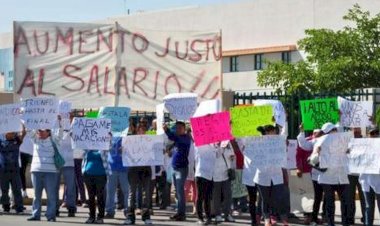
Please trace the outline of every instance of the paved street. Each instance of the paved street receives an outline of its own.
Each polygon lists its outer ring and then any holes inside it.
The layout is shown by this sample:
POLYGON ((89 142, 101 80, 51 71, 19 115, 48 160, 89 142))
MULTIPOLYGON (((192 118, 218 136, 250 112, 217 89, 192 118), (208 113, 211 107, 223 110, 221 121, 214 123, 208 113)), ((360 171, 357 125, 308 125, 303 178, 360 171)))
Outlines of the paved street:
MULTIPOLYGON (((46 222, 46 218, 42 218, 42 221, 38 222, 27 222, 26 219, 29 215, 31 211, 31 206, 27 206, 26 213, 22 215, 18 215, 10 214, 0 216, 0 226, 25 226, 23 225, 32 226, 49 225, 64 226, 68 226, 83 225, 86 220, 88 216, 88 209, 83 208, 79 208, 76 218, 68 218, 66 213, 64 209, 61 210, 61 217, 57 218, 57 222, 55 223, 46 222)), ((185 226, 196 225, 196 216, 189 216, 186 222, 173 222, 168 220, 168 218, 174 211, 159 210, 155 209, 154 216, 152 216, 153 221, 154 225, 158 226, 175 225, 181 225, 185 226)), ((248 214, 244 214, 237 218, 237 222, 233 223, 224 223, 221 225, 230 226, 234 226, 249 225, 249 218, 248 214)), ((106 219, 104 225, 119 225, 123 223, 124 219, 121 211, 118 211, 115 219, 106 219)), ((301 217, 300 220, 294 219, 289 220, 290 225, 298 226, 296 225, 302 225, 301 221, 299 221, 303 219, 301 217)), ((140 219, 140 216, 137 217, 136 225, 143 225, 143 223, 140 219)), ((380 226, 379 216, 376 212, 376 220, 375 224, 380 226)), ((340 211, 337 205, 337 215, 336 220, 339 221, 340 219, 339 215, 340 211)), ((359 223, 358 215, 356 220, 359 223)))

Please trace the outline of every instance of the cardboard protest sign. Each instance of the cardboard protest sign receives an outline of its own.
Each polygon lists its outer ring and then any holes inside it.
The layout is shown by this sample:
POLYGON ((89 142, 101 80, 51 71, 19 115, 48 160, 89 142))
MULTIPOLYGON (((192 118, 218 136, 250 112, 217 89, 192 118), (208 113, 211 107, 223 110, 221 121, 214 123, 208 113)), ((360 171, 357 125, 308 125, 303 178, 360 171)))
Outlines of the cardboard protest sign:
POLYGON ((8 104, 6 105, 0 105, 0 116, 1 114, 0 121, 0 134, 2 134, 10 132, 18 132, 22 131, 21 116, 20 108, 20 104, 8 104))
POLYGON ((286 148, 287 150, 286 141, 286 136, 280 135, 266 135, 268 136, 246 137, 242 138, 245 147, 244 150, 244 156, 250 160, 250 164, 255 168, 261 169, 270 168, 287 168, 287 159, 286 148))
POLYGON ((287 169, 296 169, 297 167, 296 160, 296 156, 298 141, 296 140, 288 140, 287 151, 287 169))
POLYGON ((221 101, 218 99, 212 99, 214 100, 210 100, 202 101, 199 105, 195 113, 194 113, 193 117, 196 117, 205 116, 205 115, 217 113, 221 111, 221 101))
POLYGON ((127 167, 140 166, 148 166, 163 165, 164 156, 163 152, 164 148, 164 141, 163 136, 149 135, 133 135, 131 136, 124 136, 122 141, 123 155, 123 165, 127 167))
POLYGON ((234 138, 231 133, 230 118, 230 112, 222 112, 220 113, 212 114, 204 116, 192 118, 190 120, 191 125, 195 144, 197 146, 214 143, 226 140, 230 140, 234 138))
POLYGON ((86 112, 86 118, 97 118, 99 113, 99 111, 90 111, 86 112))
POLYGON ((34 98, 23 100, 22 103, 23 108, 22 119, 26 128, 31 130, 44 129, 51 129, 55 128, 56 122, 58 118, 59 110, 59 102, 56 98, 40 97, 38 98, 34 98))
POLYGON ((177 120, 189 120, 194 114, 197 108, 197 94, 190 93, 180 94, 182 93, 177 93, 175 94, 171 94, 164 97, 165 108, 166 108, 171 115, 172 116, 177 120))
POLYGON ((165 104, 163 103, 156 106, 156 121, 157 129, 156 133, 157 135, 161 135, 165 133, 163 127, 165 120, 165 104))
POLYGON ((111 134, 110 136, 111 128, 111 119, 101 119, 79 118, 74 118, 72 125, 72 145, 73 149, 98 150, 110 150, 111 134))
POLYGON ((380 158, 380 149, 379 151, 380 143, 380 138, 362 138, 360 139, 351 139, 349 146, 348 164, 348 168, 350 173, 360 174, 364 173, 365 174, 380 174, 380 164, 379 166, 380 158))
POLYGON ((70 102, 66 101, 59 100, 59 114, 61 117, 61 124, 64 129, 69 130, 71 125, 70 119, 70 115, 72 104, 70 102))
POLYGON ((348 145, 350 141, 353 137, 353 132, 345 132, 343 133, 335 133, 326 135, 318 139, 316 146, 321 148, 320 155, 320 168, 334 168, 345 167, 348 161, 347 156, 348 145))
POLYGON ((270 105, 272 106, 274 111, 273 110, 274 116, 276 123, 282 127, 285 127, 287 121, 286 118, 286 112, 281 101, 277 100, 267 100, 263 99, 263 100, 258 99, 260 100, 255 100, 253 101, 253 105, 257 106, 270 105))
POLYGON ((350 101, 345 99, 341 97, 338 97, 338 105, 340 113, 340 124, 341 126, 354 128, 355 127, 364 127, 371 126, 372 124, 371 120, 370 120, 373 115, 373 101, 350 101))
POLYGON ((257 130, 257 127, 266 125, 274 123, 272 119, 273 115, 273 110, 272 106, 268 105, 263 106, 247 106, 241 107, 237 106, 230 109, 232 125, 232 132, 234 137, 255 136, 261 135, 257 130))
POLYGON ((71 102, 74 108, 98 108, 104 106, 127 105, 133 109, 144 111, 152 111, 156 105, 160 103, 164 96, 171 93, 190 92, 198 93, 202 99, 211 99, 219 96, 221 75, 222 46, 220 31, 174 31, 146 30, 127 27, 129 22, 121 18, 117 21, 110 19, 107 24, 85 23, 24 22, 14 22, 14 34, 15 93, 23 98, 27 98, 45 95, 52 95, 71 102))
POLYGON ((308 100, 300 101, 300 106, 302 115, 302 119, 303 125, 305 130, 312 130, 321 128, 324 123, 330 122, 334 124, 339 122, 339 113, 337 99, 335 98, 327 98, 329 99, 324 99, 308 100))
POLYGON ((126 130, 129 126, 129 118, 131 110, 129 107, 103 107, 99 109, 98 118, 106 118, 111 119, 111 128, 113 132, 122 132, 126 130))

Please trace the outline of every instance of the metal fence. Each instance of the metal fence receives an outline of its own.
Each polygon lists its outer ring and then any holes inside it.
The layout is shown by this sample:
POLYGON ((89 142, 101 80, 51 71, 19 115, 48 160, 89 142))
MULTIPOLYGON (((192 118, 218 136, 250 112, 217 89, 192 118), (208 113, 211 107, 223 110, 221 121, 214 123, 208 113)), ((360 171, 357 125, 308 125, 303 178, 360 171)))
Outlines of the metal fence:
POLYGON ((282 102, 287 113, 288 126, 289 138, 295 139, 298 134, 299 130, 298 128, 301 122, 301 114, 299 104, 300 100, 307 100, 324 98, 341 96, 349 100, 358 101, 366 101, 371 100, 374 104, 373 109, 375 110, 372 112, 376 113, 376 110, 379 110, 380 104, 380 89, 363 89, 352 92, 346 93, 318 93, 310 94, 300 93, 296 94, 276 93, 272 92, 268 94, 264 92, 265 93, 244 93, 240 94, 235 92, 234 99, 234 106, 238 105, 247 104, 252 104, 254 100, 261 99, 272 99, 279 100, 282 102))

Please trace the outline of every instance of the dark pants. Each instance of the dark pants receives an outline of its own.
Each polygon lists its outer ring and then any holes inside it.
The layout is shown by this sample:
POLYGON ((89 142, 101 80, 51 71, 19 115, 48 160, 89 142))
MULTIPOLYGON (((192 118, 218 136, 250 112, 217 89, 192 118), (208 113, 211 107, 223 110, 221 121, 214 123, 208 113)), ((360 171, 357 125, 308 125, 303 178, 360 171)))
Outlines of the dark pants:
MULTIPOLYGON (((170 201, 169 204, 166 201, 165 203, 166 188, 167 184, 166 179, 166 171, 162 172, 161 176, 157 176, 156 179, 156 200, 157 206, 159 206, 161 208, 165 208, 169 205, 170 205, 170 201)), ((170 197, 170 192, 169 195, 170 197)))
POLYGON ((231 210, 232 196, 231 185, 231 181, 229 180, 224 180, 226 181, 218 182, 213 181, 212 202, 212 215, 219 216, 223 213, 226 219, 230 214, 231 210))
POLYGON ((86 173, 83 177, 85 185, 86 185, 88 194, 89 196, 89 201, 88 201, 90 213, 90 218, 91 218, 95 219, 96 213, 96 203, 98 207, 98 218, 104 218, 105 208, 105 189, 107 181, 107 177, 105 175, 103 176, 96 176, 86 175, 86 173), (95 200, 96 197, 96 202, 95 200))
POLYGON ((134 222, 136 219, 135 215, 136 203, 136 196, 139 185, 142 189, 141 196, 142 194, 142 213, 141 213, 143 221, 150 219, 149 206, 151 202, 152 197, 150 184, 151 182, 151 176, 152 172, 150 167, 144 167, 130 167, 128 171, 128 179, 130 188, 129 199, 129 207, 127 213, 127 218, 134 222))
POLYGON ((356 195, 356 190, 358 190, 362 215, 361 214, 363 221, 366 207, 364 196, 361 186, 359 182, 359 176, 349 175, 348 176, 349 182, 349 186, 347 190, 346 191, 348 206, 348 220, 350 224, 354 224, 356 211, 356 203, 355 199, 356 195))
POLYGON ((31 162, 31 160, 32 156, 28 154, 24 153, 20 153, 21 164, 20 173, 20 177, 22 186, 22 190, 26 191, 26 173, 27 167, 31 162))
POLYGON ((16 206, 16 211, 18 212, 22 212, 23 210, 23 200, 21 192, 21 183, 20 174, 19 170, 16 170, 12 172, 0 172, 0 181, 2 194, 1 198, 1 202, 5 211, 9 211, 10 209, 10 204, 9 189, 11 185, 11 187, 14 198, 14 202, 16 206))
POLYGON ((369 192, 364 192, 365 202, 366 206, 365 215, 365 225, 368 226, 373 226, 375 209, 375 200, 376 198, 378 208, 380 211, 380 194, 376 194, 372 188, 371 187, 369 192))
POLYGON ((347 205, 346 189, 348 189, 348 185, 334 185, 322 184, 323 190, 325 195, 326 207, 326 214, 328 226, 333 226, 335 225, 334 221, 335 207, 335 192, 337 192, 341 203, 342 223, 343 226, 347 226, 350 225, 348 221, 348 214, 347 216, 349 205, 347 205))
POLYGON ((80 200, 83 203, 87 202, 86 201, 86 195, 83 178, 82 171, 82 159, 74 159, 75 176, 76 180, 75 179, 76 184, 77 198, 76 200, 80 200))
MULTIPOLYGON (((324 197, 323 192, 323 187, 318 182, 313 180, 314 194, 314 199, 312 217, 312 222, 318 222, 318 215, 320 210, 320 206, 324 197)), ((322 207, 323 216, 325 216, 326 210, 326 202, 324 199, 322 207)))
POLYGON ((262 209, 263 215, 265 219, 270 219, 270 216, 272 212, 279 214, 282 218, 287 217, 288 211, 288 204, 287 191, 284 184, 280 184, 276 185, 266 186, 258 185, 258 190, 262 199, 262 209))
MULTIPOLYGON (((150 192, 151 196, 153 195, 156 184, 156 179, 152 180, 151 179, 150 188, 150 192)), ((151 197, 149 205, 149 209, 153 209, 153 200, 151 197)))
POLYGON ((213 182, 204 178, 200 177, 196 177, 195 180, 197 188, 197 198, 196 207, 198 219, 203 220, 203 208, 204 206, 205 214, 207 219, 211 219, 211 201, 213 185, 213 182))
POLYGON ((256 207, 257 191, 257 187, 255 186, 246 186, 248 191, 249 201, 249 210, 251 218, 251 225, 254 226, 258 225, 258 222, 256 222, 256 207))
POLYGON ((185 189, 184 189, 186 178, 187 180, 188 172, 188 167, 183 168, 173 169, 173 181, 175 188, 176 192, 177 204, 177 215, 184 216, 186 215, 186 204, 185 189))

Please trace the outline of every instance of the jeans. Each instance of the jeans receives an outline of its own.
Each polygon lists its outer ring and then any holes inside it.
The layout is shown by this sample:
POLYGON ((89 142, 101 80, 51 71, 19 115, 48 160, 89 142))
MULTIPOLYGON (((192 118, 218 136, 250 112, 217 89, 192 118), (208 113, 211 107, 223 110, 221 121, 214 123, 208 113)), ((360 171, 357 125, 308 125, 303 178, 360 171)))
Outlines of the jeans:
POLYGON ((359 176, 352 175, 348 175, 349 182, 349 186, 346 190, 347 200, 349 206, 348 207, 348 220, 350 224, 354 224, 355 219, 356 207, 356 203, 355 199, 356 195, 356 190, 358 190, 362 215, 362 220, 365 213, 366 206, 364 198, 364 195, 361 186, 359 182, 359 176))
POLYGON ((259 222, 256 222, 256 207, 257 191, 257 187, 255 186, 246 186, 247 188, 248 193, 249 197, 249 210, 251 218, 251 225, 254 226, 258 225, 259 222))
POLYGON ((9 172, 0 172, 0 176, 1 194, 1 198, 0 203, 2 203, 4 211, 5 210, 10 210, 10 201, 9 192, 10 186, 11 184, 12 193, 14 197, 14 202, 16 206, 16 211, 18 212, 22 212, 23 210, 23 200, 21 192, 22 187, 21 182, 20 174, 19 170, 15 170, 17 171, 9 172))
POLYGON ((211 201, 213 182, 211 181, 201 177, 196 177, 195 180, 198 192, 197 194, 197 198, 196 207, 198 219, 203 220, 203 206, 204 206, 206 218, 211 220, 211 201))
POLYGON ((282 218, 287 217, 288 211, 288 201, 283 199, 287 199, 287 191, 285 187, 286 185, 282 184, 274 185, 273 184, 270 186, 266 186, 258 185, 258 189, 261 197, 262 197, 262 212, 265 220, 266 219, 270 219, 270 217, 272 210, 276 212, 275 213, 279 214, 282 218))
POLYGON ((145 166, 141 167, 130 167, 128 170, 128 180, 130 188, 128 203, 129 209, 128 207, 127 218, 134 223, 136 218, 135 216, 136 202, 136 196, 139 185, 142 189, 141 196, 142 194, 142 213, 141 213, 143 221, 150 219, 149 206, 152 198, 152 194, 150 193, 151 189, 150 185, 152 172, 150 166, 145 166))
POLYGON ((222 212, 226 218, 229 214, 230 215, 232 199, 231 185, 231 181, 229 180, 225 180, 227 181, 219 182, 213 182, 212 199, 212 211, 216 216, 221 215, 222 212), (223 197, 223 202, 222 200, 223 197))
POLYGON ((102 176, 85 175, 83 177, 84 181, 86 185, 89 197, 89 203, 88 201, 90 213, 90 218, 95 219, 96 215, 96 203, 98 207, 98 218, 102 219, 103 217, 104 219, 105 205, 105 196, 104 196, 107 179, 106 175, 102 176), (96 197, 96 202, 95 200, 96 197))
POLYGON ((41 207, 42 203, 41 202, 43 189, 45 189, 47 197, 47 208, 46 215, 47 219, 56 219, 56 208, 57 194, 56 190, 58 173, 36 172, 31 172, 31 178, 34 189, 34 197, 32 207, 32 213, 33 217, 40 219, 41 215, 41 207))
POLYGON ((185 216, 186 212, 186 199, 184 189, 185 184, 188 174, 188 167, 183 168, 173 169, 173 181, 175 188, 176 192, 177 204, 177 214, 183 216, 185 216))
POLYGON ((348 185, 336 185, 322 184, 323 190, 325 195, 326 207, 326 212, 327 222, 328 226, 335 226, 334 220, 335 208, 335 192, 337 192, 341 203, 342 223, 343 226, 347 226, 351 224, 348 221, 348 214, 347 216, 349 205, 347 205, 347 198, 346 194, 347 194, 345 190, 348 189, 348 185))
MULTIPOLYGON (((111 215, 115 215, 115 210, 116 206, 115 199, 116 190, 119 183, 123 194, 123 200, 119 200, 119 202, 123 203, 125 210, 128 209, 129 186, 128 181, 128 175, 126 171, 122 172, 112 171, 112 175, 109 175, 107 181, 107 187, 106 192, 107 190, 106 207, 106 212, 111 215)), ((126 214, 126 210, 125 213, 123 214, 126 214)))
POLYGON ((82 171, 82 159, 74 159, 75 178, 76 186, 77 189, 76 200, 80 200, 83 203, 85 203, 87 199, 86 200, 86 195, 83 178, 82 171))
POLYGON ((369 192, 364 192, 365 204, 366 204, 365 217, 365 225, 368 226, 373 226, 374 219, 375 205, 375 198, 376 198, 378 209, 380 208, 380 194, 376 194, 372 188, 371 187, 369 192))
MULTIPOLYGON (((313 181, 314 195, 313 209, 312 216, 312 222, 318 222, 318 215, 320 210, 320 206, 322 201, 324 197, 323 192, 323 187, 317 181, 313 181)), ((326 201, 323 201, 322 209, 323 215, 324 216, 326 212, 326 201)))
POLYGON ((63 175, 65 187, 65 200, 67 208, 70 212, 76 212, 76 193, 75 178, 75 174, 74 167, 63 167, 60 171, 57 178, 57 211, 59 208, 59 192, 61 175, 63 175))

